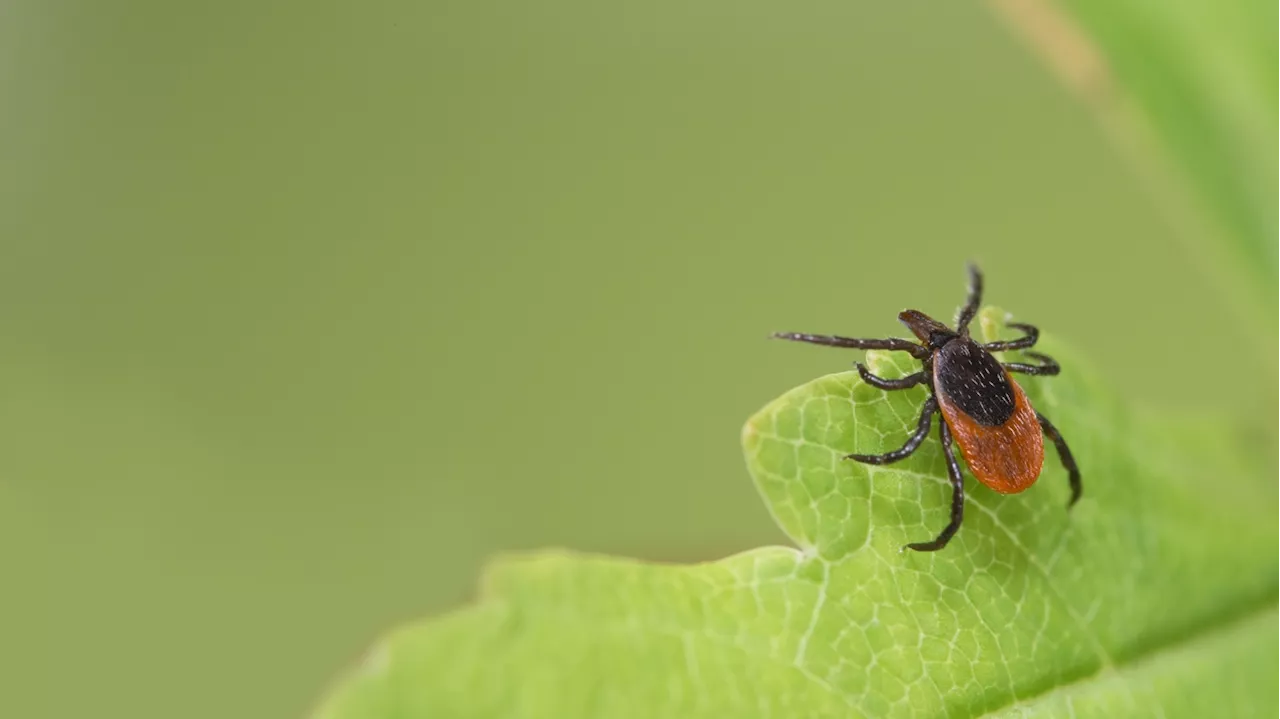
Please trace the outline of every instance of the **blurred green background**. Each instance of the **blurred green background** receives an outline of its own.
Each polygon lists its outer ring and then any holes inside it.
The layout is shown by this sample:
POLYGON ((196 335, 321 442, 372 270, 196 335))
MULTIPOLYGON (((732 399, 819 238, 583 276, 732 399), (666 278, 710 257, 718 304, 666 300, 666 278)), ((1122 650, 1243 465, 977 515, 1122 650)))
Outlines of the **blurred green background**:
POLYGON ((224 2, 27 2, 0 7, 0 554, 4 567, 0 717, 275 717, 304 715, 327 683, 386 627, 467 601, 486 555, 547 544, 678 561, 706 559, 780 539, 743 470, 737 432, 748 414, 790 386, 848 366, 858 355, 766 341, 771 330, 901 335, 894 314, 908 305, 949 317, 964 293, 963 260, 976 257, 988 273, 989 300, 1079 346, 1125 395, 1151 403, 1218 412, 1257 402, 1250 383, 1184 384, 1200 360, 1243 338, 1094 120, 982 5, 966 3, 773 2, 224 2))

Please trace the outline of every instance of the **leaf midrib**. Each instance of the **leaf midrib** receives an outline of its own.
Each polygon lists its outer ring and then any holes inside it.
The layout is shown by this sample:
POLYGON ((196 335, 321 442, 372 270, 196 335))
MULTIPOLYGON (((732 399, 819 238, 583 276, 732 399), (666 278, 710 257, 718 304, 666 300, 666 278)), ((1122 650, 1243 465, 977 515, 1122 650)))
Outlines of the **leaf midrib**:
POLYGON ((1264 620, 1270 615, 1278 614, 1277 592, 1273 587, 1271 592, 1245 610, 1227 615, 1223 618, 1200 625, 1196 631, 1189 632, 1169 641, 1158 644, 1090 674, 1064 683, 1052 685, 1032 695, 989 710, 980 715, 971 715, 971 719, 986 719, 997 716, 1012 709, 1032 707, 1055 695, 1093 684, 1140 669, 1147 665, 1155 665, 1167 659, 1176 659, 1184 653, 1189 653, 1203 645, 1211 644, 1223 636, 1228 635, 1251 623, 1264 620))
MULTIPOLYGON (((1243 626, 1265 619, 1279 610, 1277 587, 1271 587, 1266 594, 1234 611, 1221 614, 1190 629, 1186 632, 1118 660, 1102 664, 1097 671, 1061 683, 1051 684, 1026 697, 1010 696, 1008 702, 996 707, 964 715, 970 719, 989 719, 1015 708, 1030 708, 1058 694, 1101 682, 1193 651, 1201 645, 1211 644, 1222 636, 1231 634, 1243 626)), ((696 633, 699 638, 711 644, 796 671, 807 680, 854 710, 859 711, 851 696, 799 664, 782 656, 758 651, 710 633, 696 633)), ((685 629, 649 622, 623 621, 611 618, 595 618, 596 627, 624 636, 635 632, 642 627, 646 631, 675 638, 687 639, 689 632, 685 629)), ((581 615, 563 613, 546 606, 526 607, 525 611, 532 610, 545 619, 581 625, 581 615)), ((797 562, 804 562, 805 556, 797 551, 797 562)), ((769 547, 773 549, 797 550, 787 547, 769 547)))

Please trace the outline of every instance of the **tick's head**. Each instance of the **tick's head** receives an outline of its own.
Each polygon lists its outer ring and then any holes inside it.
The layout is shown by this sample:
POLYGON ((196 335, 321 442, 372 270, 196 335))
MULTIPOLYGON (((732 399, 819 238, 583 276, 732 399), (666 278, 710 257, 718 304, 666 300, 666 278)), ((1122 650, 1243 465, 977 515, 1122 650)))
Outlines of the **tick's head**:
POLYGON ((959 336, 955 331, 943 324, 916 310, 905 310, 897 316, 901 322, 910 329, 925 346, 932 350, 939 349, 952 340, 959 336))

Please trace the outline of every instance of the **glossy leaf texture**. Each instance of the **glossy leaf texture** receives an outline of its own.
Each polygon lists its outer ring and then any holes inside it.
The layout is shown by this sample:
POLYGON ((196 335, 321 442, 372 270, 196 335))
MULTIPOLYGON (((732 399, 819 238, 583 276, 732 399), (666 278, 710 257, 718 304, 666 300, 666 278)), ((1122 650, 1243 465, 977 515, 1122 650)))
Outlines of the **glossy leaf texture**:
MULTIPOLYGON (((931 539, 946 523, 950 493, 936 430, 917 454, 893 466, 871 467, 842 459, 846 453, 894 449, 915 425, 924 388, 888 393, 867 386, 852 372, 827 376, 790 391, 749 419, 742 436, 748 468, 773 516, 796 546, 759 548, 714 562, 682 566, 553 551, 503 559, 489 568, 478 603, 451 614, 392 631, 335 687, 316 714, 327 719, 446 717, 943 717, 1022 716, 1131 717, 1276 716, 1277 529, 1275 486, 1213 422, 1177 420, 1129 409, 1097 382, 1065 348, 1046 336, 1038 348, 1059 358, 1065 371, 1057 378, 1021 378, 1031 400, 1067 436, 1084 472, 1085 498, 1069 513, 1067 477, 1050 450, 1041 480, 1021 495, 997 495, 969 478, 965 526, 944 551, 928 554, 900 551, 905 542, 931 539)), ((911 359, 872 351, 868 363, 883 377, 911 372, 911 359)), ((993 339, 1003 324, 1003 313, 989 308, 980 315, 980 332, 993 339)))

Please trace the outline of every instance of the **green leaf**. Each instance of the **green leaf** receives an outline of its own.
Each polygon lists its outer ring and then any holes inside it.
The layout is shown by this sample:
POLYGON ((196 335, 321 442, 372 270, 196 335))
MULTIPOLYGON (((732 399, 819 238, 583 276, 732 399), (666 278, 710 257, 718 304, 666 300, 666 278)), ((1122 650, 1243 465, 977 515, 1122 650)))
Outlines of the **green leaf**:
MULTIPOLYGON (((1170 216, 1173 233, 1207 272, 1253 336, 1275 325, 1277 278, 1276 208, 1277 100, 1276 3, 1257 0, 1218 3, 1211 0, 991 0, 996 7, 1098 116, 1104 127, 1132 162, 1158 205, 1170 216)), ((1274 341, 1262 342, 1268 355, 1274 351, 1274 341)))
MULTIPOLYGON (((1175 420, 1126 409, 1050 336, 1040 344, 1066 368, 1060 377, 1024 381, 1030 398, 1066 435, 1084 471, 1085 498, 1069 513, 1067 476, 1050 454, 1042 478, 1025 493, 1002 497, 968 479, 965 524, 946 550, 931 554, 900 551, 904 542, 930 539, 946 524, 949 490, 936 432, 914 457, 892 466, 874 467, 841 460, 845 453, 881 451, 899 445, 915 422, 924 389, 882 393, 850 372, 824 377, 785 394, 752 417, 742 433, 749 469, 772 514, 798 547, 765 547, 704 564, 677 566, 556 551, 503 559, 490 567, 479 602, 450 615, 404 627, 387 636, 331 694, 317 715, 331 719, 442 717, 945 717, 984 716, 1276 716, 1277 552, 1276 486, 1209 420, 1175 420)), ((867 358, 874 371, 889 377, 911 371, 910 359, 872 351, 867 358)), ((1002 315, 989 308, 980 317, 981 332, 993 338, 1002 315)))

